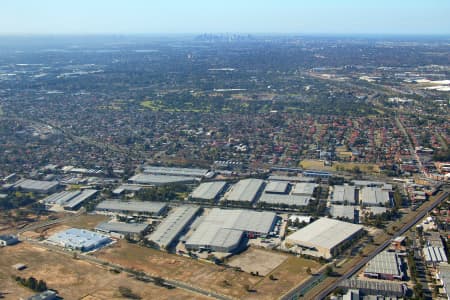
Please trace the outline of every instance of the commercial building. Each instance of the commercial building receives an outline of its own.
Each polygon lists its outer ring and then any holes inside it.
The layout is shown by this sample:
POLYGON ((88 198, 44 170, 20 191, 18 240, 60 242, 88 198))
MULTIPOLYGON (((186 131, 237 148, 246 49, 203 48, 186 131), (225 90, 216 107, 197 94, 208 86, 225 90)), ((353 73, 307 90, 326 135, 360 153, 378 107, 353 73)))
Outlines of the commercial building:
POLYGON ((225 201, 231 201, 246 202, 253 203, 262 190, 264 183, 264 181, 260 179, 244 179, 234 185, 231 189, 225 196, 225 201))
POLYGON ((102 222, 95 227, 95 230, 109 234, 115 237, 123 238, 128 235, 134 238, 138 238, 144 234, 145 234, 150 224, 144 223, 135 223, 113 222, 102 222))
POLYGON ((297 183, 295 184, 291 193, 292 195, 303 196, 312 197, 315 190, 318 185, 314 183, 307 183, 303 182, 301 183, 297 183))
POLYGON ((360 200, 362 205, 371 206, 382 206, 391 205, 391 200, 389 192, 378 187, 363 187, 360 191, 360 200))
POLYGON ((47 242, 69 249, 76 250, 84 252, 93 250, 98 249, 112 242, 112 240, 107 236, 94 232, 82 229, 73 228, 56 233, 47 239, 47 242))
POLYGON ((64 209, 69 210, 75 210, 77 209, 86 201, 93 198, 98 192, 97 190, 91 189, 87 189, 83 190, 77 195, 68 201, 63 205, 64 209))
POLYGON ((13 235, 0 235, 0 246, 4 247, 5 246, 13 245, 18 243, 19 241, 17 237, 13 235))
POLYGON ((346 204, 344 203, 353 204, 357 204, 358 195, 357 191, 354 186, 336 185, 330 189, 330 199, 331 203, 340 204, 346 204))
POLYGON ((58 189, 59 183, 60 182, 54 181, 45 181, 37 180, 26 179, 18 181, 14 184, 14 188, 16 189, 20 189, 27 192, 32 192, 36 193, 45 194, 53 192, 58 189))
POLYGON ((215 181, 213 182, 208 182, 200 184, 197 188, 196 187, 190 196, 191 199, 201 201, 215 202, 215 201, 219 200, 221 194, 225 191, 227 184, 225 181, 215 181))
POLYGON ((154 185, 154 186, 170 184, 177 183, 181 183, 185 184, 197 182, 200 180, 194 177, 182 176, 163 175, 147 174, 140 173, 135 175, 128 179, 129 183, 137 184, 154 185))
POLYGON ((154 242, 157 247, 161 249, 167 249, 173 246, 181 235, 189 225, 194 220, 200 209, 199 207, 186 205, 174 208, 168 216, 159 225, 156 230, 146 237, 147 240, 154 242))
POLYGON ((143 168, 143 172, 147 174, 165 175, 180 176, 192 177, 196 177, 200 178, 209 176, 208 175, 209 171, 208 169, 190 168, 182 168, 170 167, 150 166, 144 166, 143 168))
POLYGON ((186 248, 191 250, 206 249, 219 252, 232 252, 239 248, 244 237, 252 238, 261 235, 266 235, 270 234, 275 222, 276 217, 275 213, 267 212, 259 212, 247 210, 228 210, 212 208, 206 216, 202 217, 201 222, 186 242, 186 248))
POLYGON ((286 242, 287 245, 297 246, 303 248, 302 253, 318 257, 323 257, 328 259, 339 253, 346 243, 347 243, 359 236, 363 231, 363 226, 326 218, 321 218, 316 221, 297 231, 287 237, 286 242))
POLYGON ((278 181, 297 182, 313 182, 316 180, 312 177, 296 176, 272 175, 267 179, 270 181, 278 181))
POLYGON ((310 201, 310 197, 306 196, 293 195, 283 194, 275 194, 263 193, 260 198, 259 197, 258 203, 263 203, 275 206, 306 206, 308 205, 310 201))
POLYGON ((330 214, 333 218, 342 219, 343 219, 356 223, 358 223, 359 219, 359 211, 356 206, 350 205, 331 205, 329 210, 330 214))
POLYGON ((397 279, 398 280, 403 280, 404 275, 403 271, 402 262, 400 258, 396 252, 383 251, 373 258, 367 265, 364 271, 364 276, 372 278, 391 280, 397 279))
POLYGON ((430 266, 435 266, 442 262, 447 262, 448 260, 446 255, 445 250, 443 247, 439 247, 427 246, 423 248, 423 253, 426 264, 430 266))
POLYGON ((144 216, 159 216, 166 212, 168 208, 167 204, 163 202, 137 201, 128 201, 128 202, 117 200, 106 200, 99 203, 96 208, 96 213, 113 214, 127 215, 144 216))
POLYGON ((365 280, 353 279, 347 279, 343 280, 339 286, 340 288, 349 289, 359 290, 361 294, 368 295, 377 295, 385 297, 404 297, 408 289, 406 285, 399 283, 384 281, 365 280))
POLYGON ((266 186, 264 192, 264 193, 273 194, 287 194, 288 192, 289 187, 289 183, 284 181, 269 181, 266 186))

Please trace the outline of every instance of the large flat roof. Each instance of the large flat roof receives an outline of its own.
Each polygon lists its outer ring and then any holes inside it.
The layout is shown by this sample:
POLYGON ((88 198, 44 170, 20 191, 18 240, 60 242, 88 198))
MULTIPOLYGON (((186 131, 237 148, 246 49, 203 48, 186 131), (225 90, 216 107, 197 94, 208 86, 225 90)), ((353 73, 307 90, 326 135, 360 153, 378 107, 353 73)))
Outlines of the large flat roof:
POLYGON ((113 222, 103 222, 99 224, 98 224, 95 229, 101 231, 108 232, 127 233, 138 234, 144 231, 150 225, 146 223, 135 223, 113 222))
POLYGON ((198 177, 204 177, 208 173, 208 169, 192 168, 182 168, 170 167, 148 166, 144 166, 143 168, 143 172, 145 173, 152 174, 173 175, 181 176, 198 177))
POLYGON ((346 218, 350 220, 354 220, 355 216, 355 212, 356 206, 338 205, 331 205, 330 210, 330 214, 335 218, 346 218))
POLYGON ((162 175, 148 174, 140 173, 135 175, 128 179, 131 183, 132 182, 140 184, 144 184, 157 185, 175 183, 184 183, 193 182, 197 179, 193 177, 183 176, 162 175))
POLYGON ((275 205, 286 204, 284 205, 294 206, 292 205, 300 206, 304 206, 308 205, 310 201, 310 197, 306 196, 297 195, 277 194, 275 194, 263 193, 259 199, 258 202, 271 204, 275 205))
POLYGON ((152 241, 163 247, 167 247, 176 239, 179 234, 187 225, 199 211, 199 207, 185 205, 174 208, 167 218, 163 220, 161 224, 158 226, 154 232, 147 236, 147 239, 152 241))
POLYGON ((302 195, 311 197, 313 194, 315 189, 318 185, 314 183, 301 182, 295 184, 291 193, 293 195, 302 195))
POLYGON ((161 202, 145 201, 128 201, 128 202, 117 200, 106 200, 101 202, 97 206, 97 210, 118 211, 141 212, 145 212, 154 214, 158 214, 167 207, 167 203, 161 202))
POLYGON ((361 189, 361 201, 363 204, 374 205, 378 205, 382 204, 382 205, 390 203, 390 199, 389 192, 380 188, 376 187, 365 187, 361 189))
POLYGON ((228 193, 225 197, 227 201, 242 201, 253 202, 256 196, 262 187, 264 183, 264 181, 260 179, 244 179, 236 183, 228 193))
POLYGON ((289 183, 285 181, 269 181, 265 188, 264 192, 267 193, 274 193, 283 194, 287 193, 288 187, 289 187, 289 183))
POLYGON ((56 233, 47 239, 49 242, 57 244, 62 246, 71 248, 76 249, 91 249, 103 244, 111 242, 111 239, 105 235, 82 229, 73 228, 56 233))
POLYGON ((84 189, 86 190, 82 190, 82 192, 71 199, 63 206, 66 208, 74 208, 81 204, 81 203, 85 201, 96 194, 97 194, 98 191, 93 189, 84 189))
POLYGON ((52 189, 59 185, 59 181, 46 181, 36 180, 27 179, 17 182, 15 185, 16 188, 21 188, 27 190, 43 191, 47 191, 52 189))
POLYGON ((57 193, 55 193, 43 199, 42 201, 47 204, 55 204, 62 205, 69 201, 80 194, 81 194, 81 191, 77 190, 78 191, 64 191, 57 193))
POLYGON ((367 265, 364 271, 365 273, 376 274, 387 274, 399 277, 403 277, 403 273, 401 269, 401 261, 397 254, 398 253, 393 252, 383 251, 373 258, 367 265))
POLYGON ((297 231, 287 237, 290 240, 301 244, 303 243, 308 245, 321 247, 327 249, 331 249, 354 234, 363 229, 363 226, 327 218, 321 218, 316 221, 297 231))
POLYGON ((225 248, 233 248, 238 245, 244 232, 254 232, 262 234, 268 234, 272 229, 276 215, 271 212, 261 212, 246 210, 229 210, 216 208, 212 208, 207 215, 203 216, 201 222, 185 243, 191 245, 218 247, 225 248))
POLYGON ((224 181, 216 181, 214 182, 208 182, 200 184, 197 188, 195 188, 191 195, 192 198, 198 199, 211 200, 215 199, 218 195, 220 193, 223 191, 227 183, 224 181))
POLYGON ((349 186, 337 185, 333 187, 332 192, 331 202, 344 202, 355 203, 356 200, 355 193, 356 190, 354 186, 349 186))

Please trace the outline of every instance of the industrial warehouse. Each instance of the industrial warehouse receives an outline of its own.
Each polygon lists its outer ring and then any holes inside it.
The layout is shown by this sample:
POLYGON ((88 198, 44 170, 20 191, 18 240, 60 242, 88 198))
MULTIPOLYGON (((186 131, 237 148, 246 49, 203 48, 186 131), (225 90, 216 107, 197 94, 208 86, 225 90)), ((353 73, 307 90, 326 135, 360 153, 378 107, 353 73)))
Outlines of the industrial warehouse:
POLYGON ((227 184, 225 181, 216 181, 212 182, 206 182, 201 184, 191 193, 190 198, 194 200, 203 201, 214 202, 218 200, 219 200, 221 194, 225 191, 227 184))
POLYGON ((111 214, 143 216, 149 216, 147 217, 156 216, 160 216, 167 211, 168 207, 167 203, 161 202, 150 202, 130 201, 126 202, 118 200, 106 200, 99 203, 96 208, 96 212, 102 214, 111 214))
POLYGON ((307 206, 313 198, 313 194, 315 189, 317 185, 313 183, 296 183, 291 190, 291 186, 288 182, 276 181, 269 181, 264 191, 258 201, 261 206, 277 206, 294 207, 298 207, 307 206))
POLYGON ((32 192, 42 194, 47 194, 53 192, 58 189, 59 185, 59 182, 55 181, 43 181, 39 180, 23 179, 24 180, 20 180, 14 184, 14 188, 22 190, 28 192, 32 192))
POLYGON ((163 249, 167 249, 172 246, 173 246, 178 237, 181 235, 186 228, 192 221, 200 210, 200 208, 196 206, 189 206, 187 205, 174 208, 168 216, 157 228, 153 233, 146 237, 149 241, 153 242, 158 248, 163 249))
POLYGON ((83 252, 92 251, 100 248, 106 245, 111 243, 112 241, 108 236, 87 230, 74 228, 73 228, 56 233, 47 239, 47 242, 56 245, 72 250, 82 251, 83 252))
POLYGON ((297 231, 290 235, 286 239, 286 245, 300 247, 303 254, 319 257, 323 257, 327 259, 331 258, 339 253, 342 247, 348 242, 362 234, 363 230, 363 226, 326 218, 321 218, 316 221, 297 231))
POLYGON ((109 234, 114 237, 123 238, 127 236, 137 239, 142 235, 145 234, 150 224, 144 223, 134 223, 112 222, 102 222, 95 227, 95 230, 101 232, 109 234))
POLYGON ((348 186, 336 185, 330 189, 330 200, 332 203, 341 204, 349 203, 350 204, 356 204, 357 202, 357 196, 358 194, 354 186, 348 186))
POLYGON ((147 174, 141 173, 135 175, 128 179, 129 182, 135 184, 140 184, 156 186, 177 183, 194 183, 200 180, 194 177, 182 176, 163 175, 151 174, 147 174))
POLYGON ((260 179, 243 179, 234 185, 231 189, 225 196, 225 201, 238 202, 246 202, 250 204, 256 200, 260 193, 264 185, 264 181, 260 179))
POLYGON ((200 224, 195 228, 193 232, 188 238, 185 245, 188 250, 199 250, 204 249, 219 252, 232 252, 238 249, 244 237, 252 238, 263 235, 269 235, 275 223, 276 217, 275 213, 269 212, 259 212, 247 210, 228 210, 213 208, 206 215, 202 217, 200 224))
POLYGON ((395 280, 393 279, 403 280, 404 275, 403 271, 402 262, 400 258, 397 253, 385 251, 380 253, 371 260, 367 265, 364 271, 364 276, 372 278, 382 279, 389 280, 395 280))
POLYGON ((90 199, 96 195, 98 191, 93 189, 84 189, 86 190, 72 191, 65 191, 50 195, 41 201, 46 205, 47 209, 55 209, 55 207, 62 207, 67 210, 74 210, 80 207, 82 203, 90 199))

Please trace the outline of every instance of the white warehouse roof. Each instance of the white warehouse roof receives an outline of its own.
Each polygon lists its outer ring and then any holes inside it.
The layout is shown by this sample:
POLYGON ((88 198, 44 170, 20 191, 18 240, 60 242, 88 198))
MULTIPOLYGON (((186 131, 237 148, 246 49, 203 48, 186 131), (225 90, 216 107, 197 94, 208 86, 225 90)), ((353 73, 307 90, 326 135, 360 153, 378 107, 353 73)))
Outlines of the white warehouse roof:
POLYGON ((196 206, 189 206, 187 205, 174 208, 172 212, 168 216, 156 229, 154 232, 147 236, 147 239, 152 241, 156 243, 161 247, 165 248, 169 246, 179 235, 192 220, 200 209, 196 206))
POLYGON ((285 181, 269 181, 265 188, 264 192, 267 193, 273 193, 284 194, 287 192, 289 185, 289 183, 285 181))
POLYGON ((310 201, 310 197, 306 196, 297 195, 275 194, 264 193, 259 199, 258 202, 270 204, 277 205, 283 204, 291 206, 295 205, 298 206, 306 206, 308 205, 310 201))
POLYGON ((141 173, 135 175, 130 178, 129 177, 129 181, 134 183, 141 184, 160 185, 174 183, 188 183, 193 182, 197 180, 198 179, 194 177, 165 175, 145 174, 141 173))
POLYGON ((264 181, 260 179, 243 179, 234 185, 230 191, 226 196, 226 200, 231 201, 242 201, 253 202, 258 193, 262 187, 264 183, 264 181))
POLYGON ((356 190, 354 186, 349 186, 337 185, 333 187, 332 193, 331 202, 339 202, 343 203, 344 202, 355 203, 356 198, 355 195, 355 190, 356 190))
POLYGON ((304 245, 321 247, 327 249, 331 249, 359 231, 363 229, 363 226, 327 218, 321 218, 316 221, 297 231, 287 237, 289 241, 304 245))
POLYGON ((361 202, 364 204, 378 206, 381 204, 383 205, 389 203, 390 203, 390 199, 389 192, 380 188, 374 187, 365 187, 361 189, 361 202))
POLYGON ((300 182, 301 183, 296 183, 291 193, 293 195, 302 195, 311 197, 313 194, 315 189, 318 185, 314 183, 310 183, 300 182))
POLYGON ((214 200, 224 189, 226 185, 226 181, 217 181, 213 182, 208 182, 200 184, 196 189, 192 192, 191 197, 195 199, 212 200, 214 200))

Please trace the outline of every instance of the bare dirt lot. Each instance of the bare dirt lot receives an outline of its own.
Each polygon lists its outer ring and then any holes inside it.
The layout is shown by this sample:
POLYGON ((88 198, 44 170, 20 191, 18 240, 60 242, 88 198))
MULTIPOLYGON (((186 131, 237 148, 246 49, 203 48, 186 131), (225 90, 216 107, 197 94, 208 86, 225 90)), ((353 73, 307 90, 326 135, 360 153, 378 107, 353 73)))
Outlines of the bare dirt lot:
POLYGON ((27 278, 31 276, 46 281, 48 287, 57 290, 65 300, 77 299, 123 299, 117 289, 121 286, 128 287, 136 294, 145 299, 209 299, 178 288, 171 290, 135 280, 124 273, 116 274, 105 268, 72 257, 24 242, 14 246, 0 248, 0 292, 6 293, 4 299, 13 299, 26 298, 35 293, 30 290, 19 285, 12 277, 17 275, 27 278), (27 264, 27 269, 18 272, 11 266, 17 263, 27 264))
POLYGON ((288 256, 270 251, 259 249, 254 248, 250 248, 243 253, 242 253, 232 258, 228 263, 230 265, 236 267, 240 267, 244 271, 248 273, 254 273, 258 272, 258 274, 264 276, 268 274, 277 267, 284 261, 288 258, 288 256))
POLYGON ((116 245, 100 250, 94 254, 99 258, 105 260, 130 268, 143 271, 151 275, 184 282, 190 284, 225 295, 240 299, 276 299, 300 282, 306 279, 309 276, 306 270, 309 266, 314 273, 322 266, 314 261, 288 256, 288 258, 272 271, 275 280, 270 279, 269 276, 263 277, 257 276, 253 276, 245 272, 240 272, 233 269, 218 266, 208 263, 161 252, 153 249, 145 248, 123 241, 119 241, 116 245), (254 291, 248 292, 247 287, 254 291))

